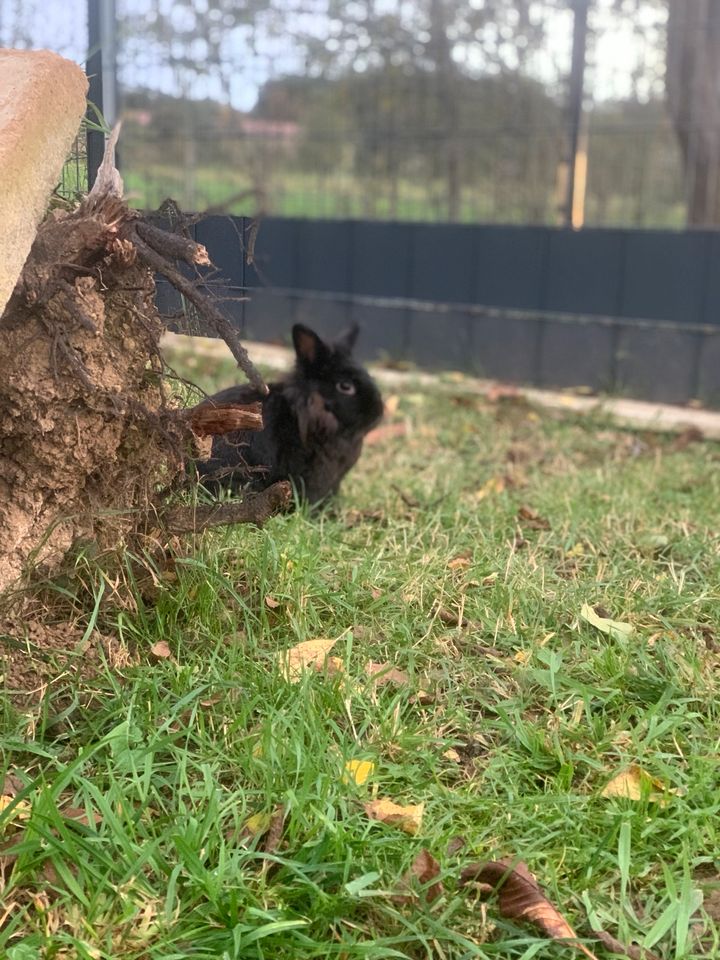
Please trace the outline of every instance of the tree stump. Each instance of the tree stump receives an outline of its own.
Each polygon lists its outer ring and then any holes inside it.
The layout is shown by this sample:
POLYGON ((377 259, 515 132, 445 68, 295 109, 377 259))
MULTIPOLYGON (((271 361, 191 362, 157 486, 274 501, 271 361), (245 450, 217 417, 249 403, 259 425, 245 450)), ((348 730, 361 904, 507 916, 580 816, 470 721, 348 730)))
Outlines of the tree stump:
MULTIPOLYGON (((92 192, 73 213, 54 211, 41 225, 24 268, 0 322, 0 594, 15 583, 30 564, 52 574, 77 542, 92 540, 100 549, 111 548, 144 528, 150 516, 157 528, 168 505, 168 495, 207 435, 235 430, 240 416, 261 427, 258 411, 217 410, 215 418, 199 417, 180 409, 165 384, 158 342, 164 326, 154 303, 154 273, 161 272, 193 302, 203 319, 223 335, 239 363, 256 386, 265 386, 218 308, 174 265, 177 258, 198 265, 210 263, 204 248, 180 235, 164 232, 124 204, 121 181, 113 163, 114 145, 112 141, 92 192)), ((250 500, 236 518, 261 522, 268 514, 268 503, 276 510, 289 501, 290 491, 284 487, 269 500, 266 496, 255 517, 250 500)), ((193 530, 192 514, 172 505, 172 529, 193 530)), ((216 522, 236 522, 227 517, 216 522)))

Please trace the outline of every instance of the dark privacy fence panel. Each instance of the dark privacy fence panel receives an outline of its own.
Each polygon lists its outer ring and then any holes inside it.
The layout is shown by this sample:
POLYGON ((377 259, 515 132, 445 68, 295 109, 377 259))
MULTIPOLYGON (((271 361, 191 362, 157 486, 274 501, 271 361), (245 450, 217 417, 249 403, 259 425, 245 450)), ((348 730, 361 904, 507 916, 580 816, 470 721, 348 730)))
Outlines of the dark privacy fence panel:
POLYGON ((254 237, 250 219, 212 216, 195 226, 195 236, 206 245, 222 279, 217 290, 228 297, 250 296, 250 301, 227 300, 226 309, 248 338, 285 341, 292 322, 308 322, 329 334, 356 319, 362 326, 362 351, 366 358, 388 357, 412 361, 430 369, 455 369, 484 376, 548 386, 586 386, 654 400, 682 402, 695 398, 720 406, 720 234, 712 231, 680 232, 587 229, 579 232, 551 228, 480 225, 450 225, 266 218, 254 237))

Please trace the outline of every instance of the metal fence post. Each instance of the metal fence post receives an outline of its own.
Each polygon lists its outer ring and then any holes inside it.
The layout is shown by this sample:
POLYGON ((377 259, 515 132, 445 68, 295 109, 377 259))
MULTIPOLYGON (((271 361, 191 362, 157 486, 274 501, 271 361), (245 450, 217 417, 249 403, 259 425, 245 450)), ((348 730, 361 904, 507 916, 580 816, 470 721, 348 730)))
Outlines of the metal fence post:
MULTIPOLYGON (((116 19, 115 0, 87 0, 88 42, 87 71, 89 81, 88 100, 104 117, 110 128, 114 125, 117 115, 116 44, 116 19)), ((88 187, 93 186, 104 152, 104 136, 102 132, 88 128, 87 139, 88 187)), ((97 118, 94 112, 88 109, 88 120, 97 122, 97 118)))
POLYGON ((568 113, 568 156, 567 191, 564 215, 564 224, 568 227, 574 227, 573 217, 576 195, 576 183, 579 147, 581 133, 583 109, 583 94, 586 59, 589 8, 590 0, 571 0, 574 18, 571 70, 569 80, 568 113))

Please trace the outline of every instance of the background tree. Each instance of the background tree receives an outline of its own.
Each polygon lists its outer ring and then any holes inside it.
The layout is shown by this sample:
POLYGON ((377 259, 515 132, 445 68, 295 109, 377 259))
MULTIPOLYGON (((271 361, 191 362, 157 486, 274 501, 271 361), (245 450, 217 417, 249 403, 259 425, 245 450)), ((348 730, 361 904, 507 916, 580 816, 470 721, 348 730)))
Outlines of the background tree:
POLYGON ((683 157, 686 182, 688 224, 694 227, 720 224, 720 0, 669 0, 667 32, 667 102, 683 157))

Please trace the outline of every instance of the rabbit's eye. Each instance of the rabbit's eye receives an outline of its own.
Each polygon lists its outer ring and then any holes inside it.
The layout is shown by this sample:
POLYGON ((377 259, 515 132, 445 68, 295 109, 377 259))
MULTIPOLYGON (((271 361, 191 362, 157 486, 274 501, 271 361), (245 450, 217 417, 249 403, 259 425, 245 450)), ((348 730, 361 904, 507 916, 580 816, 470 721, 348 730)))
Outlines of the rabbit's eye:
POLYGON ((343 380, 336 383, 336 388, 341 394, 350 395, 354 395, 356 392, 356 387, 354 383, 350 380, 343 380))

